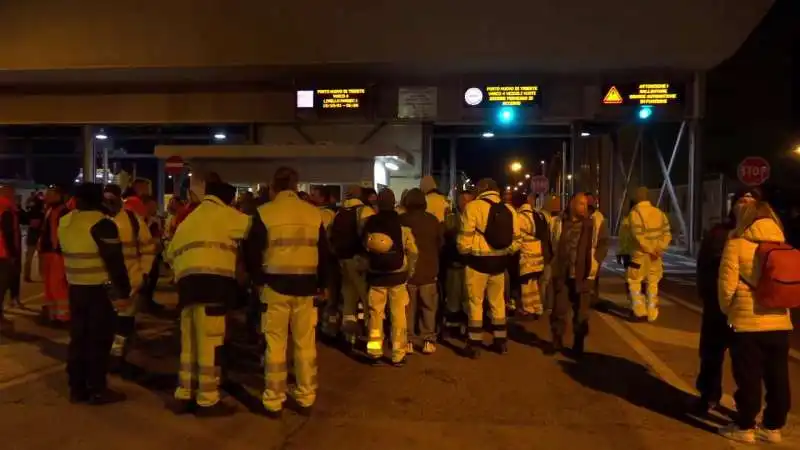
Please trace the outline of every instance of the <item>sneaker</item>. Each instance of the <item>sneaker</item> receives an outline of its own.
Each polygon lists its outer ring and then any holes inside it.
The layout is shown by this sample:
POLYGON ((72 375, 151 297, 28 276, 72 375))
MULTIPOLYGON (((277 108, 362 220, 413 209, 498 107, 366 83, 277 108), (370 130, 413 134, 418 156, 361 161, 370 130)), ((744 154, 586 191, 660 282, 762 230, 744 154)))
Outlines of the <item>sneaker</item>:
POLYGON ((650 322, 654 322, 658 319, 659 311, 657 307, 649 307, 647 313, 647 321, 650 322))
POLYGON ((491 350, 496 353, 500 355, 504 355, 508 352, 507 343, 504 341, 499 341, 495 340, 491 345, 491 350))
POLYGON ((720 428, 719 433, 721 436, 734 441, 744 443, 756 443, 756 433, 755 429, 740 429, 737 424, 732 423, 730 425, 720 428))
POLYGON ((425 341, 424 345, 422 350, 423 354, 428 355, 433 354, 436 350, 436 344, 430 341, 425 341))
POLYGON ((393 359, 391 363, 392 365, 393 366, 398 368, 403 367, 406 365, 407 361, 406 355, 401 358, 402 359, 396 360, 393 359))
POLYGON ((407 345, 406 354, 414 354, 414 346, 412 342, 408 342, 407 345))
POLYGON ((774 430, 767 429, 759 426, 756 431, 756 438, 761 441, 770 443, 777 444, 782 442, 782 434, 780 429, 774 430))

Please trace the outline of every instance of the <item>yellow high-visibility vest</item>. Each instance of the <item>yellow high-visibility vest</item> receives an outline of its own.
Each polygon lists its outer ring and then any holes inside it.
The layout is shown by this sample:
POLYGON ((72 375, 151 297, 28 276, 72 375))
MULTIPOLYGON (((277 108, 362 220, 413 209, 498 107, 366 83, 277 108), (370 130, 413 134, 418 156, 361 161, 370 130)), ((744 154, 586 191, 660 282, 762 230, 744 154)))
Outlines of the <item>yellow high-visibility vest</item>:
POLYGON ((316 275, 319 261, 318 247, 320 228, 323 223, 320 210, 300 199, 294 191, 282 191, 276 195, 274 200, 258 208, 258 213, 267 230, 267 248, 264 253, 263 266, 265 273, 280 275, 316 275))
POLYGON ((107 217, 99 211, 76 211, 71 212, 60 219, 58 230, 58 236, 64 258, 64 262, 67 281, 71 285, 87 285, 92 286, 106 284, 109 280, 108 272, 100 255, 98 246, 91 234, 91 229, 101 220, 107 217))

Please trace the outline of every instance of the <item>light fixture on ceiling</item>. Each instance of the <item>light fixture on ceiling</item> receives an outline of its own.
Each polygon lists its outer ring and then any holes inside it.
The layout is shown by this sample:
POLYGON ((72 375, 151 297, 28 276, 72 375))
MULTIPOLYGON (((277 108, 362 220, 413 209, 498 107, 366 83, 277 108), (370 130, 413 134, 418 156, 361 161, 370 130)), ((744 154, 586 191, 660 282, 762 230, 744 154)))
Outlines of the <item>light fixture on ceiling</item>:
POLYGON ((95 139, 103 141, 108 139, 108 137, 102 129, 95 135, 95 139))
POLYGON ((589 132, 583 131, 585 132, 581 132, 581 137, 589 137, 591 134, 589 132))
POLYGON ((392 162, 385 162, 384 164, 385 168, 391 170, 391 171, 395 171, 399 170, 399 166, 396 164, 392 162))
POLYGON ((216 132, 213 136, 214 139, 218 141, 222 141, 227 139, 227 135, 223 132, 216 132))
POLYGON ((482 135, 483 138, 492 138, 496 135, 491 131, 485 131, 487 132, 483 132, 482 135))

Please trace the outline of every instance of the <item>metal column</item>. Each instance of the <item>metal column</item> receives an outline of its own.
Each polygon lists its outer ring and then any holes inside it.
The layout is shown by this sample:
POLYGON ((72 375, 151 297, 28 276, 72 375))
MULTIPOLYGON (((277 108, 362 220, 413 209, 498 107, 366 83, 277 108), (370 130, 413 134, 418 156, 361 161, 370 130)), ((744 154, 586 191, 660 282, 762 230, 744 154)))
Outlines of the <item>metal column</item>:
POLYGON ((693 85, 693 107, 689 138, 689 167, 688 180, 689 184, 688 195, 689 199, 688 242, 688 253, 694 256, 696 252, 696 243, 699 237, 702 219, 702 187, 703 183, 702 168, 702 130, 701 121, 704 115, 705 101, 705 73, 697 72, 693 85))
POLYGON ((156 199, 159 206, 159 211, 164 211, 164 207, 165 185, 166 182, 165 177, 165 161, 159 158, 157 161, 157 172, 156 195, 156 199))
POLYGON ((460 188, 457 181, 457 169, 456 171, 457 157, 456 153, 457 151, 457 138, 451 137, 449 140, 449 173, 448 177, 451 196, 451 198, 455 199, 455 194, 460 188))
POLYGON ((561 162, 561 175, 560 192, 561 210, 564 211, 566 207, 566 202, 568 198, 566 188, 567 190, 567 149, 568 145, 566 141, 562 141, 561 162))
POLYGON ((95 158, 95 140, 93 127, 89 125, 85 125, 83 128, 83 145, 82 149, 83 161, 83 181, 86 183, 91 183, 95 182, 96 165, 95 158))

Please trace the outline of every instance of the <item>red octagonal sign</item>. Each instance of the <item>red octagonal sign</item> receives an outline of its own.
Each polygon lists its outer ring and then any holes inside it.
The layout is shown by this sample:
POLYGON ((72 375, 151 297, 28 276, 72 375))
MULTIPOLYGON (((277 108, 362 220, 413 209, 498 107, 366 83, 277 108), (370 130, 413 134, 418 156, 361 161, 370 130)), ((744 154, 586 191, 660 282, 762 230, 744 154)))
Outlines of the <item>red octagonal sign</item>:
POLYGON ((764 158, 755 156, 751 156, 742 160, 738 167, 738 179, 744 184, 748 186, 758 186, 763 184, 769 179, 771 168, 769 162, 764 158))

